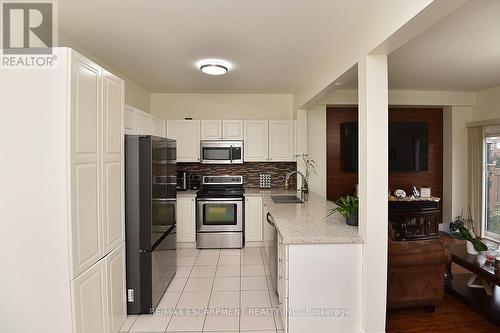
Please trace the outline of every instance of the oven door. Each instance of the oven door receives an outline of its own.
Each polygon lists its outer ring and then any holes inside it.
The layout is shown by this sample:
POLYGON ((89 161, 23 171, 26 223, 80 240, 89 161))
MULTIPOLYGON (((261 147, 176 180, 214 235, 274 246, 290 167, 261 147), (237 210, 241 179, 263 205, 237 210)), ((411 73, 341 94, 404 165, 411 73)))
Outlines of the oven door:
POLYGON ((243 199, 224 198, 197 199, 197 232, 225 232, 223 231, 239 232, 243 232, 243 199))

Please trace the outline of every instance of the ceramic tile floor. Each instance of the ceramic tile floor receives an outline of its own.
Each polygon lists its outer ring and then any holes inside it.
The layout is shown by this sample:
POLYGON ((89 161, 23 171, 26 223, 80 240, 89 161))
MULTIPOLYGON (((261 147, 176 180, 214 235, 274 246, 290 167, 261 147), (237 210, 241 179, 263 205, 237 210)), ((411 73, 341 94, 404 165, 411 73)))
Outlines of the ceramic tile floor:
POLYGON ((270 279, 268 266, 264 262, 261 248, 246 248, 239 250, 227 249, 215 250, 180 249, 177 254, 178 264, 177 273, 159 304, 156 314, 151 315, 129 316, 120 332, 138 332, 142 333, 159 332, 220 332, 231 333, 235 332, 270 333, 283 333, 281 318, 278 312, 278 298, 270 279))

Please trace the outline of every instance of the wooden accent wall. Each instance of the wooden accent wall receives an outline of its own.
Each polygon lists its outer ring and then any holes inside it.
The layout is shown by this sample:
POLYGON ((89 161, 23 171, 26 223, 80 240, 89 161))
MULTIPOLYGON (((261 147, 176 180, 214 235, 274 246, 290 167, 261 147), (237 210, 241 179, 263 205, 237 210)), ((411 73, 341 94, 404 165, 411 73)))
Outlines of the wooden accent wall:
MULTIPOLYGON (((389 107, 389 120, 396 122, 429 122, 429 150, 428 171, 416 172, 389 172, 389 189, 394 190, 400 188, 409 193, 413 186, 431 186, 433 196, 443 197, 443 108, 403 108, 389 107)), ((348 194, 353 195, 358 181, 357 173, 342 171, 343 160, 341 154, 341 136, 340 127, 341 123, 357 121, 358 115, 357 107, 328 107, 326 115, 327 125, 327 199, 336 200, 340 197, 348 194)))

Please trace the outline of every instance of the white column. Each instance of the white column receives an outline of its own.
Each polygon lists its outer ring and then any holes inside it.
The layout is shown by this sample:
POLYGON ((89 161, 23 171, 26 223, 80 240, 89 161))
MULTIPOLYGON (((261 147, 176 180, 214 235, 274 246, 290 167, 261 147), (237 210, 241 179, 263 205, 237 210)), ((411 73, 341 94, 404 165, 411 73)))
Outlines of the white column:
POLYGON ((359 217, 359 231, 364 239, 363 247, 362 280, 362 311, 361 315, 363 332, 385 332, 386 307, 388 216, 388 90, 387 55, 366 55, 358 62, 359 136, 359 198, 360 202, 359 217))

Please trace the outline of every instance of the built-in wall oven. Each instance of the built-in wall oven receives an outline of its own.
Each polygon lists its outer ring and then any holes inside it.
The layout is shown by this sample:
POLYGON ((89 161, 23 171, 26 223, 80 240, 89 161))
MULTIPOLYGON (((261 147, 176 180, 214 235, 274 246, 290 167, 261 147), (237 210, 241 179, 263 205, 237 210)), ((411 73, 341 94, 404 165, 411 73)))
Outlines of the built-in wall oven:
POLYGON ((197 242, 197 248, 242 248, 244 245, 244 201, 243 176, 204 176, 202 182, 202 188, 197 194, 196 220, 197 242))
POLYGON ((204 140, 200 142, 200 149, 201 163, 206 164, 239 164, 243 163, 244 150, 244 146, 243 141, 233 141, 211 140, 204 140))

